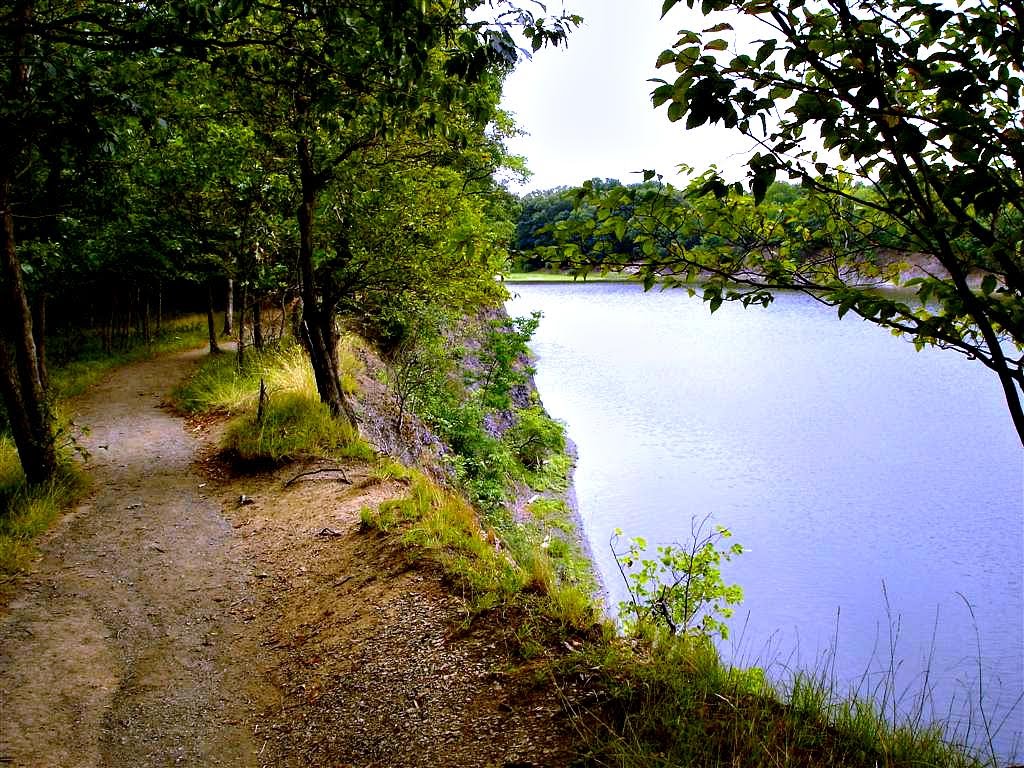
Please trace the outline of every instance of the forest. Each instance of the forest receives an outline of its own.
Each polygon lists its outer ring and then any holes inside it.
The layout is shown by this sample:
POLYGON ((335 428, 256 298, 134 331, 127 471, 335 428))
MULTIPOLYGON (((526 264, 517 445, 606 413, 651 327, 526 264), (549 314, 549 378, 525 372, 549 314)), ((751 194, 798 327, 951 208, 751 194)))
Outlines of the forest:
POLYGON ((0 209, 3 213, 3 339, 0 366, 5 417, 31 484, 51 478, 58 463, 47 391, 47 336, 95 331, 108 352, 134 335, 149 338, 167 313, 205 307, 210 311, 210 346, 216 344, 212 307, 224 308, 226 290, 233 290, 240 312, 260 329, 260 307, 269 302, 289 314, 313 365, 320 395, 335 414, 352 421, 352 408, 338 384, 336 315, 343 314, 371 337, 396 346, 414 309, 439 304, 457 312, 494 304, 500 295, 492 279, 503 264, 514 200, 493 178, 498 169, 520 164, 505 154, 501 138, 514 127, 498 108, 502 77, 524 51, 562 42, 577 17, 538 17, 509 3, 494 4, 495 18, 470 21, 467 13, 479 3, 298 4, 174 3, 127 7, 120 3, 19 2, 3 12, 3 109, 0 113, 0 209))

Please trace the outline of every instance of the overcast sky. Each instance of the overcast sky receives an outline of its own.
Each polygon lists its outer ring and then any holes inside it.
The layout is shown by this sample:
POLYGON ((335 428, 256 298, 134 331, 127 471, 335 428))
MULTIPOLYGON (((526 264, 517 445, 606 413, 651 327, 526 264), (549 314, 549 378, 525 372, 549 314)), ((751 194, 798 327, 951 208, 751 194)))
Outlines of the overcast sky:
MULTIPOLYGON (((641 180, 631 172, 654 168, 675 182, 675 167, 683 163, 702 169, 713 163, 742 179, 740 155, 750 144, 724 128, 708 128, 685 132, 682 123, 670 124, 663 108, 654 111, 650 103, 651 77, 671 78, 675 71, 667 67, 659 74, 654 65, 660 52, 673 44, 680 28, 700 30, 713 24, 681 3, 663 20, 659 19, 662 0, 566 0, 567 10, 584 16, 584 24, 571 35, 567 48, 542 50, 530 61, 523 61, 505 83, 503 106, 514 114, 518 125, 530 135, 509 141, 510 151, 526 156, 534 175, 525 186, 511 185, 515 193, 579 183, 592 177, 617 178, 625 183, 641 180)), ((548 2, 549 11, 558 10, 558 0, 548 2)))

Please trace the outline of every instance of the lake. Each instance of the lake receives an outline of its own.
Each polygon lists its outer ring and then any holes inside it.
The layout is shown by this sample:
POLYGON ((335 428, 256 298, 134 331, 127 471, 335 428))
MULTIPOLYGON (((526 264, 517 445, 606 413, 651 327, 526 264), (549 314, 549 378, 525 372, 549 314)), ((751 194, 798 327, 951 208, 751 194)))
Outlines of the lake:
POLYGON ((1001 757, 1022 756, 1024 669, 1024 456, 993 374, 956 353, 931 349, 917 353, 909 342, 854 317, 838 320, 834 311, 798 294, 781 294, 769 309, 725 305, 712 317, 705 303, 680 291, 646 293, 631 284, 510 284, 509 313, 521 316, 538 309, 545 316, 530 346, 537 355, 537 384, 548 411, 564 423, 579 452, 575 483, 583 529, 613 605, 626 595, 608 546, 615 527, 654 544, 688 540, 692 519, 709 514, 749 550, 724 567, 725 581, 739 583, 746 592, 721 653, 732 661, 763 666, 778 680, 794 667, 833 670, 839 683, 866 692, 891 684, 905 712, 925 693, 927 715, 947 722, 954 737, 983 744, 986 720, 998 730, 993 743, 1001 757))

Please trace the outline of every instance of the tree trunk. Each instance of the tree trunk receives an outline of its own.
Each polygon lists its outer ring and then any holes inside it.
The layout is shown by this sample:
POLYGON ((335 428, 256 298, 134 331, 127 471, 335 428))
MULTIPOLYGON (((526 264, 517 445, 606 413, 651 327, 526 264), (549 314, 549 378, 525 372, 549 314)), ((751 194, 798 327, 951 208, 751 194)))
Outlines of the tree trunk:
POLYGON ((162 299, 163 295, 162 290, 162 281, 158 280, 157 289, 155 328, 155 332, 157 336, 160 336, 162 329, 162 313, 163 303, 162 299))
POLYGON ((262 319, 261 302, 258 296, 253 302, 252 310, 253 328, 253 346, 258 351, 263 351, 264 345, 264 340, 262 330, 262 319))
POLYGON ((344 418, 353 426, 357 425, 354 409, 341 388, 337 354, 337 333, 335 329, 334 304, 329 299, 318 295, 313 266, 313 231, 317 192, 317 181, 313 168, 308 139, 304 138, 298 142, 298 152, 301 175, 302 200, 297 213, 300 237, 299 262, 302 284, 302 315, 300 323, 300 336, 309 355, 321 401, 328 405, 333 415, 344 418))
POLYGON ((207 281, 207 316, 208 326, 209 348, 210 354, 217 354, 221 351, 217 343, 217 336, 215 327, 214 312, 214 303, 212 281, 207 281))
POLYGON ((10 177, 5 161, 0 161, 4 166, 0 173, 0 280, 3 289, 0 304, 0 388, 20 460, 28 482, 35 486, 53 479, 58 465, 51 414, 46 400, 33 333, 31 316, 24 287, 21 264, 16 253, 12 212, 10 202, 10 177))
POLYGON ((287 315, 287 306, 286 291, 282 289, 280 299, 280 309, 281 315, 280 326, 278 336, 279 339, 283 339, 286 333, 287 315))
MULTIPOLYGON (((58 465, 52 418, 40 372, 29 307, 16 247, 11 192, 19 141, 15 125, 0 125, 0 226, 0 390, 26 480, 33 485, 45 483, 54 477, 58 465)), ((10 115, 25 105, 29 71, 25 56, 32 16, 32 4, 23 0, 12 7, 7 20, 12 45, 8 52, 10 71, 3 99, 12 109, 4 110, 10 115)))
POLYGON ((245 309, 248 298, 248 287, 246 282, 242 282, 240 301, 241 310, 238 328, 237 351, 237 364, 240 369, 245 363, 245 326, 245 309))
POLYGON ((145 289, 143 290, 142 313, 142 328, 144 341, 148 346, 152 341, 150 310, 151 312, 149 291, 145 289))
POLYGON ((46 324, 46 307, 47 297, 45 293, 41 292, 31 306, 32 314, 32 329, 33 339, 36 346, 36 362, 38 370, 38 375, 44 392, 49 391, 49 382, 46 361, 46 348, 45 344, 46 324))
POLYGON ((233 332, 234 300, 234 280, 231 278, 227 278, 226 305, 222 335, 230 337, 233 332))

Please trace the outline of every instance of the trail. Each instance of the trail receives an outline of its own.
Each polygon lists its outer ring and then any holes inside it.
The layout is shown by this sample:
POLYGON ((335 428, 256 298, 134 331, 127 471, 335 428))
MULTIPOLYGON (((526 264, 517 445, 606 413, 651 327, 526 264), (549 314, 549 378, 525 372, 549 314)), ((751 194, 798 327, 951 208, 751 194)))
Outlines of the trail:
POLYGON ((76 403, 76 422, 90 430, 84 441, 91 454, 88 470, 96 492, 47 538, 42 559, 22 584, 0 627, 0 757, 17 766, 65 767, 198 765, 247 766, 258 764, 253 734, 255 715, 278 695, 258 671, 262 657, 256 627, 244 620, 255 601, 252 570, 240 553, 231 527, 192 464, 199 442, 162 403, 199 352, 151 360, 119 369, 76 403))
POLYGON ((503 609, 468 621, 464 597, 434 569, 414 563, 394 538, 360 531, 360 510, 408 493, 404 483, 376 476, 373 464, 353 460, 334 471, 287 483, 296 474, 319 466, 309 462, 258 475, 232 477, 213 452, 218 430, 186 422, 163 405, 171 389, 202 355, 201 351, 139 363, 120 369, 76 402, 76 421, 86 427, 94 494, 44 538, 40 562, 15 585, 15 595, 0 616, 0 764, 29 768, 146 768, 150 766, 378 766, 392 768, 420 766, 560 766, 573 761, 575 734, 566 715, 563 697, 573 692, 550 685, 544 655, 525 660, 518 655, 523 628, 503 609))

